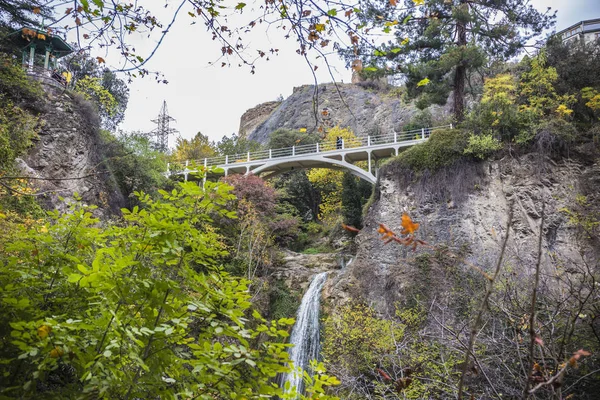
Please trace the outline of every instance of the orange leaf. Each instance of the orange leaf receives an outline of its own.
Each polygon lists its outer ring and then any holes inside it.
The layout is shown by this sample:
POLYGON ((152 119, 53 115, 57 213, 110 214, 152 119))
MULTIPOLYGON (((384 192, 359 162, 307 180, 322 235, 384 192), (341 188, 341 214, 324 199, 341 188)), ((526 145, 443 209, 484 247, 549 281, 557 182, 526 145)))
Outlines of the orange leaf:
POLYGON ((34 7, 32 11, 35 14, 40 14, 41 12, 40 8, 38 7, 34 7))
POLYGON ((403 213, 402 218, 402 222, 401 224, 404 229, 401 233, 404 234, 414 234, 415 231, 418 230, 420 224, 418 223, 414 223, 410 217, 407 213, 403 213))
POLYGON ((387 381, 391 380, 392 378, 384 371, 378 368, 377 367, 377 372, 387 381))
POLYGON ((360 230, 354 227, 346 225, 347 224, 342 223, 342 228, 350 232, 352 232, 356 233, 360 232, 360 230))
POLYGON ((397 5, 397 0, 389 0, 390 5, 395 6, 397 5))
POLYGON ((105 63, 105 60, 101 57, 96 57, 96 58, 99 64, 100 63, 105 63))

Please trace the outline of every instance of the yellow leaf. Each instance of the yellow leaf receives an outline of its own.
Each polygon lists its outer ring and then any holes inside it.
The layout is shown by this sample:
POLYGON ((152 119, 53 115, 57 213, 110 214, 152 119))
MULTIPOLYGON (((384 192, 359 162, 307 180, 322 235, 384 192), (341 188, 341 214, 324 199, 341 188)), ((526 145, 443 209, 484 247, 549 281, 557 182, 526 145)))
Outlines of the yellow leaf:
POLYGON ((423 5, 424 4, 424 0, 413 0, 414 4, 417 6, 423 5))
POLYGON ((427 78, 424 78, 424 79, 420 81, 417 83, 417 87, 420 87, 428 85, 430 82, 431 81, 427 78))
POLYGON ((317 32, 321 32, 325 30, 325 24, 315 24, 315 29, 317 32))
POLYGON ((407 45, 409 42, 410 41, 409 38, 405 38, 401 43, 401 45, 407 45))
POLYGON ((300 127, 299 132, 301 132, 303 133, 307 131, 307 128, 301 128, 300 127))
POLYGON ((50 357, 53 358, 58 358, 65 354, 64 353, 64 352, 60 347, 56 346, 55 348, 50 351, 50 357))
POLYGON ((39 327, 37 331, 38 335, 41 339, 45 339, 49 335, 53 328, 47 325, 43 325, 39 327))

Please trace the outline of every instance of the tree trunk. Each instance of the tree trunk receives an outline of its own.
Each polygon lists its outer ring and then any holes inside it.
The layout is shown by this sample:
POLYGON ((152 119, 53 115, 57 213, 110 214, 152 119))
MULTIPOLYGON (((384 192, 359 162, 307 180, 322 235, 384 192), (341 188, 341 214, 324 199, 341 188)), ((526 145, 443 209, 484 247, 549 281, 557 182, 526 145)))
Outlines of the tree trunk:
MULTIPOLYGON (((464 117, 464 94, 466 78, 466 67, 463 59, 461 59, 457 65, 454 78, 454 90, 453 95, 455 120, 460 123, 464 117)), ((457 24, 457 47, 464 49, 467 44, 467 34, 465 22, 459 17, 457 24)), ((468 9, 468 5, 465 0, 461 0, 461 3, 459 7, 468 9)))
POLYGON ((453 111, 457 122, 461 122, 464 117, 464 93, 466 77, 466 66, 462 65, 457 65, 454 78, 454 89, 453 93, 454 107, 453 111))

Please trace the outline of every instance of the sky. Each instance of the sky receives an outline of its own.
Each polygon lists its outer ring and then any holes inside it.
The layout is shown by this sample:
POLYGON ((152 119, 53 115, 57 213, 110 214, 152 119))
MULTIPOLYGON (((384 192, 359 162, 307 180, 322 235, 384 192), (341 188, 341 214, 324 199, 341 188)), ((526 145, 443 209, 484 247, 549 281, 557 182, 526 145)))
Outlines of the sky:
MULTIPOLYGON (((213 41, 201 22, 191 26, 191 18, 183 13, 174 24, 154 56, 146 66, 150 70, 162 72, 168 84, 156 83, 153 77, 137 78, 130 84, 130 98, 124 121, 119 127, 125 131, 150 131, 156 126, 150 121, 157 116, 164 101, 166 101, 169 113, 176 120, 171 126, 177 129, 182 138, 192 138, 198 131, 215 141, 238 131, 240 118, 245 111, 263 102, 275 100, 281 95, 285 98, 291 94, 294 87, 314 83, 312 71, 301 56, 295 54, 296 44, 292 39, 283 39, 280 32, 273 30, 268 32, 258 29, 250 39, 255 47, 280 48, 279 54, 268 61, 260 60, 257 64, 255 74, 251 74, 248 67, 222 67, 209 65, 220 56, 220 46, 213 41)), ((600 18, 600 0, 531 0, 532 4, 540 11, 550 7, 557 12, 556 32, 585 19, 600 18)), ((351 72, 337 56, 333 55, 328 59, 332 68, 331 75, 321 61, 316 72, 318 83, 337 82, 350 82, 351 72)), ((157 41, 144 38, 137 41, 136 47, 139 54, 149 53, 157 41)), ((169 9, 158 11, 158 17, 162 12, 167 17, 169 9)), ((170 144, 174 143, 176 137, 171 137, 170 144)))

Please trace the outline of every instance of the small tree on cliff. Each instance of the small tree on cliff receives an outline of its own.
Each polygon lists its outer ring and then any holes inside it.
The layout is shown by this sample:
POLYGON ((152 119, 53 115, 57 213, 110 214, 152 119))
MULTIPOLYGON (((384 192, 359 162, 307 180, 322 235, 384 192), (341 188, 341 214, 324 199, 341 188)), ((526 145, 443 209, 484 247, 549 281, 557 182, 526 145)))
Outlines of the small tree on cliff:
MULTIPOLYGON (((423 108, 431 104, 445 104, 449 94, 452 90, 455 119, 461 121, 464 113, 465 88, 470 71, 483 65, 488 59, 507 59, 514 56, 526 46, 529 41, 554 24, 555 15, 538 11, 526 1, 516 0, 404 0, 404 8, 396 7, 396 0, 373 0, 363 17, 366 23, 375 21, 386 33, 395 30, 396 40, 387 44, 380 50, 373 52, 370 47, 363 47, 361 56, 367 64, 383 67, 396 66, 396 70, 406 76, 408 92, 411 97, 419 97, 418 105, 423 108)), ((348 54, 349 59, 355 58, 355 54, 348 54)))

